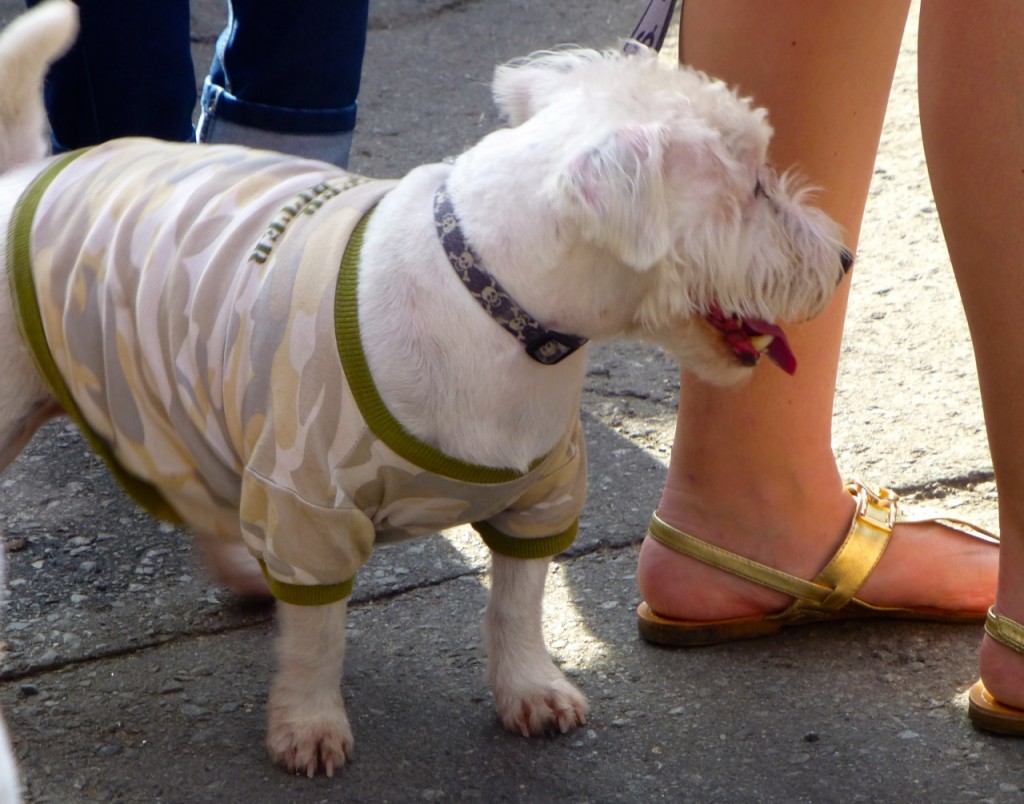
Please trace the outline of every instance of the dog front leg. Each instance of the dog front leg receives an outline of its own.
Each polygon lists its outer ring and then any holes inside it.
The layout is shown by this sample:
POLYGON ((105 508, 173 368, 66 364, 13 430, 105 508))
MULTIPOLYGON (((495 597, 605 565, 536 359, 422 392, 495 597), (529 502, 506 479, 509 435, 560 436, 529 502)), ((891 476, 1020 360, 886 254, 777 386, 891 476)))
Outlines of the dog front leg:
POLYGON ((353 739, 341 692, 341 681, 344 659, 347 600, 320 606, 297 606, 278 602, 279 633, 277 641, 278 667, 270 695, 267 746, 272 759, 295 773, 305 773, 312 778, 320 767, 329 776, 346 762, 352 751, 353 739))
POLYGON ((485 619, 485 634, 489 652, 488 679, 491 684, 499 717, 507 729, 527 736, 566 732, 586 722, 588 707, 585 697, 569 682, 555 665, 547 651, 542 634, 542 609, 544 588, 550 559, 515 559, 492 553, 492 583, 485 619))

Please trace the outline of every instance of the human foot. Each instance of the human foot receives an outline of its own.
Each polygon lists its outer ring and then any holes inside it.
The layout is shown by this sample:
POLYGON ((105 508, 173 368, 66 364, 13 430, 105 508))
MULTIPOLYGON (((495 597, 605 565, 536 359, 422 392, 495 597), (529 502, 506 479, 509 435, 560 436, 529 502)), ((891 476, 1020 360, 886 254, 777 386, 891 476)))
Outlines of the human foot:
MULTIPOLYGON (((887 547, 855 596, 874 606, 966 614, 981 619, 994 596, 998 556, 996 547, 932 521, 897 524, 887 547)), ((718 530, 705 522, 687 521, 688 510, 675 509, 668 493, 662 503, 660 512, 669 525, 679 523, 711 543, 800 578, 815 578, 849 533, 855 500, 844 491, 837 495, 820 495, 797 504, 733 507, 725 512, 726 526, 718 530)), ((649 536, 642 547, 638 568, 640 590, 650 609, 665 618, 701 622, 747 617, 760 617, 785 610, 794 598, 732 575, 672 550, 649 536)))

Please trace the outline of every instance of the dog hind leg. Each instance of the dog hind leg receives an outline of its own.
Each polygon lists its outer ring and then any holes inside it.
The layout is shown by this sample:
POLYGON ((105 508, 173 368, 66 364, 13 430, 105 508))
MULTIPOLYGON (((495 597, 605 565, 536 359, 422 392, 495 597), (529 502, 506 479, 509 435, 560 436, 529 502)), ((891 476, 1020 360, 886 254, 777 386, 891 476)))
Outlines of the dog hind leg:
POLYGON ((239 596, 251 599, 269 599, 271 595, 267 582, 257 561, 242 541, 196 531, 194 535, 194 543, 204 566, 209 570, 218 584, 226 587, 239 596))
POLYGON ((542 634, 542 610, 544 586, 550 559, 518 559, 492 554, 492 585, 485 618, 485 635, 489 650, 488 679, 491 684, 499 717, 506 729, 527 736, 566 732, 585 723, 589 709, 585 698, 563 675, 548 654, 542 634))
MULTIPOLYGON (((10 286, 4 273, 0 270, 0 379, 0 441, 0 474, 12 462, 34 433, 46 420, 60 414, 61 410, 40 375, 19 333, 10 293, 10 286)), ((0 241, 0 268, 5 264, 5 243, 0 241)), ((7 219, 5 205, 0 197, 0 220, 7 219)))

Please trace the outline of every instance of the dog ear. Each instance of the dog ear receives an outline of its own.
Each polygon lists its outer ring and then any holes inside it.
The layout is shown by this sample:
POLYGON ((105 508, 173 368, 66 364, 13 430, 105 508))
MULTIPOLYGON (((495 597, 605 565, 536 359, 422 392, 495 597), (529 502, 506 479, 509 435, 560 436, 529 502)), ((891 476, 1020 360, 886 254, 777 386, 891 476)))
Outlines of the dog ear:
POLYGON ((492 94, 499 111, 513 127, 520 125, 532 116, 535 110, 532 100, 534 85, 541 71, 526 67, 511 65, 502 65, 496 69, 492 85, 492 94))
POLYGON ((581 224, 583 235, 588 239, 606 246, 624 262, 637 270, 646 270, 666 256, 671 246, 664 191, 665 128, 659 124, 628 125, 616 131, 588 151, 572 159, 558 179, 557 194, 581 224))
POLYGON ((574 48, 555 52, 538 52, 525 59, 496 67, 492 83, 492 96, 501 113, 513 127, 520 125, 549 103, 556 93, 577 80, 572 74, 581 66, 599 62, 603 55, 596 51, 582 48, 574 48))

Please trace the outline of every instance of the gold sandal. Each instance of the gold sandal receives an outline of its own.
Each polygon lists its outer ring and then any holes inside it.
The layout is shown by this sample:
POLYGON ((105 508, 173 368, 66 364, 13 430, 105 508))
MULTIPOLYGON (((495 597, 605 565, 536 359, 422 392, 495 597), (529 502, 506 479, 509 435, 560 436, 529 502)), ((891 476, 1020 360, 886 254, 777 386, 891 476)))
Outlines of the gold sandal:
MULTIPOLYGON (((1024 736, 1024 710, 1002 704, 988 692, 983 682, 979 680, 970 689, 968 699, 968 713, 972 722, 977 728, 997 734, 1015 736, 1024 736)), ((990 637, 1020 654, 1024 654, 1024 625, 997 613, 992 606, 988 612, 985 624, 985 631, 990 637)))
POLYGON ((912 517, 900 510, 897 494, 885 488, 870 488, 857 481, 850 481, 844 487, 858 502, 848 535, 831 560, 813 580, 807 581, 717 547, 667 525, 654 512, 648 534, 660 543, 678 552, 730 573, 793 597, 795 602, 780 613, 714 621, 686 621, 659 616, 644 601, 637 610, 639 633, 648 641, 669 646, 700 646, 775 634, 785 627, 822 622, 864 618, 887 618, 956 623, 980 622, 985 614, 975 611, 952 611, 933 608, 893 608, 873 606, 854 597, 882 556, 896 522, 938 522, 978 539, 997 544, 999 538, 985 529, 956 518, 927 516, 912 517))

